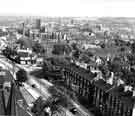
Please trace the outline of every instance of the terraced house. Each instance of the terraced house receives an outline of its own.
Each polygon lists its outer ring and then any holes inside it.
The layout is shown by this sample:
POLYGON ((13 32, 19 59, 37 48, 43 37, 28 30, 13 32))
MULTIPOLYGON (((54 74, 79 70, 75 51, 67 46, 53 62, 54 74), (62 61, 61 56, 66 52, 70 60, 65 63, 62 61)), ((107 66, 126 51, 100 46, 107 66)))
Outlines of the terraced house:
POLYGON ((120 86, 113 85, 106 83, 107 82, 102 79, 99 79, 95 81, 94 82, 94 77, 95 79, 96 75, 84 69, 74 65, 70 65, 66 67, 65 68, 64 74, 67 85, 70 88, 74 91, 79 95, 83 96, 88 99, 89 104, 92 104, 99 109, 103 116, 135 116, 135 98, 132 90, 125 90, 125 86, 123 85, 118 85, 120 86))

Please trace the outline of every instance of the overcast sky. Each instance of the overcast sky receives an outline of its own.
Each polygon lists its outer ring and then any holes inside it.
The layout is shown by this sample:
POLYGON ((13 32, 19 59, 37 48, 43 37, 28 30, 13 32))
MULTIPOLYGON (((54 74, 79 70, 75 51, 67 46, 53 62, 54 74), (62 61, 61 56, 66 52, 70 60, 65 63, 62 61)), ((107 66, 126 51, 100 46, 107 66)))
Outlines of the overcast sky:
POLYGON ((75 16, 75 17, 79 16, 98 17, 102 16, 125 17, 135 17, 135 0, 0 0, 0 15, 31 15, 50 16, 75 16))

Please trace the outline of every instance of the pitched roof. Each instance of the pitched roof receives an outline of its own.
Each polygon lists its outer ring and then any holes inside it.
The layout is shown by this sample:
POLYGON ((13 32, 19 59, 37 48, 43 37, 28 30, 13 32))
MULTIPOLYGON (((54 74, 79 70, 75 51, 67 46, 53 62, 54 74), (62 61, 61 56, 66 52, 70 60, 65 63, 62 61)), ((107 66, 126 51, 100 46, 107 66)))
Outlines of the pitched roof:
POLYGON ((94 74, 91 72, 90 71, 88 72, 84 69, 80 67, 75 65, 76 64, 70 64, 64 68, 66 68, 66 69, 73 72, 78 74, 79 75, 83 77, 87 80, 92 80, 94 78, 94 74))

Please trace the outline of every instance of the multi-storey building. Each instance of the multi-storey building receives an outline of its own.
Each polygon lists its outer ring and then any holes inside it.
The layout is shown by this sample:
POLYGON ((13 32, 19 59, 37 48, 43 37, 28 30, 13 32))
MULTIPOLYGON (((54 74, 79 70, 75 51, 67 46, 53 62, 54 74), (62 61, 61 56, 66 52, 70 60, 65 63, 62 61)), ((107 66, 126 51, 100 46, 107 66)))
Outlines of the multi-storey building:
POLYGON ((135 115, 134 112, 135 96, 134 98, 133 93, 132 91, 124 91, 124 87, 123 86, 120 86, 116 87, 112 89, 109 91, 110 99, 109 98, 110 103, 109 108, 111 109, 108 111, 112 113, 108 113, 112 116, 133 116, 135 115))
POLYGON ((20 57, 20 63, 23 64, 32 64, 36 63, 36 56, 33 55, 31 50, 29 49, 18 49, 18 51, 17 51, 20 57))
POLYGON ((86 96, 84 97, 87 98, 91 104, 93 98, 94 92, 94 86, 92 85, 92 81, 94 77, 94 74, 90 72, 89 72, 82 68, 77 68, 79 67, 74 65, 70 65, 66 67, 65 68, 64 73, 67 85, 68 86, 72 89, 78 94, 82 96, 86 96))
POLYGON ((99 110, 103 115, 104 116, 135 116, 135 97, 133 96, 133 92, 128 90, 129 91, 124 91, 124 85, 117 86, 111 85, 107 83, 102 79, 101 79, 94 81, 93 80, 96 75, 92 73, 91 72, 79 67, 80 66, 70 65, 68 66, 66 66, 64 72, 65 79, 68 87, 72 89, 78 94, 85 97, 85 98, 87 97, 89 104, 93 104, 95 107, 99 109, 99 110), (73 88, 76 87, 75 89, 73 88))
POLYGON ((41 38, 44 40, 49 39, 53 39, 56 40, 54 39, 59 40, 66 40, 67 39, 67 35, 65 33, 57 32, 48 32, 44 33, 41 33, 41 38))

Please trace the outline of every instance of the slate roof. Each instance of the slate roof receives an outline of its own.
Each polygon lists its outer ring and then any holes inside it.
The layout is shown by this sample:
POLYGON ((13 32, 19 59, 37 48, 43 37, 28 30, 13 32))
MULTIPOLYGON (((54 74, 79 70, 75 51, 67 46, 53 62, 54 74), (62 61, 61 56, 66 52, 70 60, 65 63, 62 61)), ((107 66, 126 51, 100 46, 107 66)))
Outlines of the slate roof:
POLYGON ((112 85, 109 84, 104 81, 105 80, 100 79, 100 80, 94 82, 95 86, 96 86, 106 92, 113 87, 112 86, 112 85))
POLYGON ((70 64, 64 68, 66 69, 75 73, 76 73, 81 76, 85 78, 86 79, 91 81, 94 77, 94 74, 91 72, 87 71, 84 69, 80 67, 73 64, 70 64))

